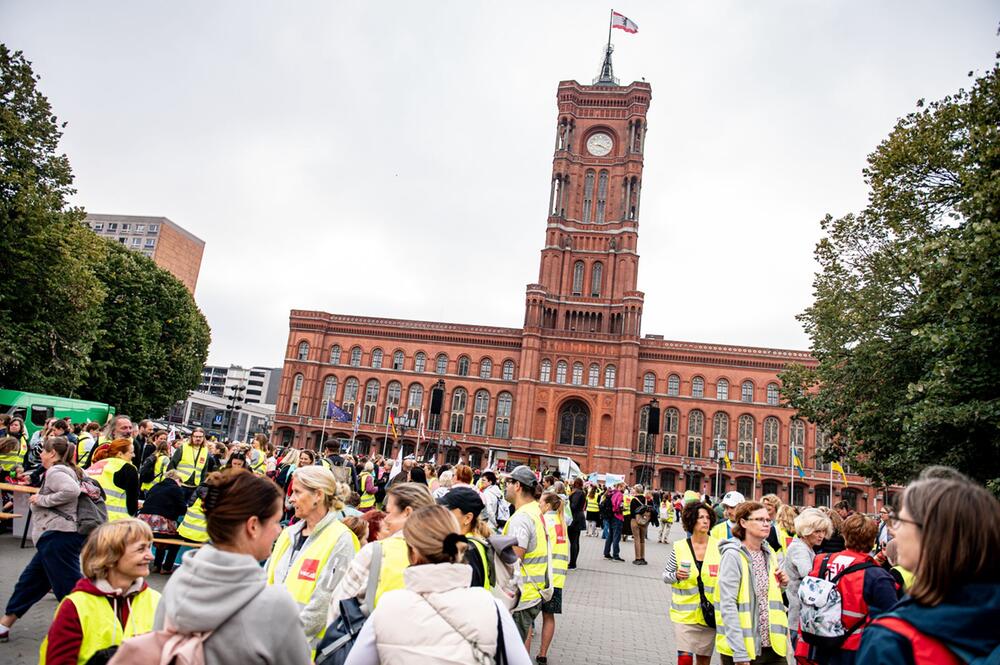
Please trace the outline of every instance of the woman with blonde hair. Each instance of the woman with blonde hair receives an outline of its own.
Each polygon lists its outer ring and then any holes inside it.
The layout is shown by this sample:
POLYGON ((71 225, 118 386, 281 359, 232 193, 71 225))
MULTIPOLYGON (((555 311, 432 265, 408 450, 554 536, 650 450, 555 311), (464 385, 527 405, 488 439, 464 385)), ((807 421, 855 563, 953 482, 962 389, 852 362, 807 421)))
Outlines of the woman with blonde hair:
POLYGON ((343 508, 342 495, 348 488, 343 484, 338 484, 332 472, 324 466, 315 465, 297 469, 294 473, 290 503, 297 521, 283 530, 266 565, 268 584, 283 584, 300 607, 299 619, 308 640, 322 638, 327 624, 326 619, 331 595, 360 546, 357 536, 338 519, 337 511, 343 508))
POLYGON ((374 665, 378 663, 417 662, 426 665, 456 663, 489 663, 505 661, 511 665, 528 665, 531 661, 509 612, 484 588, 470 588, 471 570, 467 564, 459 563, 467 545, 454 516, 446 507, 430 505, 415 511, 403 527, 409 564, 404 573, 405 587, 387 593, 366 622, 346 661, 347 665, 374 665))
POLYGON ((795 518, 793 526, 795 535, 786 551, 786 556, 781 566, 790 579, 786 592, 788 603, 788 623, 793 649, 798 641, 798 623, 801 604, 798 594, 799 585, 812 569, 815 556, 815 548, 833 532, 831 519, 820 510, 815 508, 807 508, 795 518))
MULTIPOLYGON (((540 648, 536 660, 542 664, 547 663, 547 652, 554 636, 556 617, 561 611, 563 590, 570 558, 570 548, 566 522, 564 518, 564 500, 557 492, 548 492, 543 494, 539 501, 543 517, 543 523, 552 551, 552 565, 553 595, 549 600, 544 600, 541 605, 542 623, 540 648)), ((552 488, 557 488, 562 483, 556 482, 552 488)))
POLYGON ((136 519, 124 519, 102 524, 90 534, 81 553, 83 578, 78 581, 72 592, 61 601, 40 650, 40 665, 59 665, 71 663, 86 663, 98 652, 120 644, 123 640, 152 630, 160 593, 148 586, 145 579, 149 574, 149 564, 153 560, 152 547, 153 534, 148 525, 136 519))

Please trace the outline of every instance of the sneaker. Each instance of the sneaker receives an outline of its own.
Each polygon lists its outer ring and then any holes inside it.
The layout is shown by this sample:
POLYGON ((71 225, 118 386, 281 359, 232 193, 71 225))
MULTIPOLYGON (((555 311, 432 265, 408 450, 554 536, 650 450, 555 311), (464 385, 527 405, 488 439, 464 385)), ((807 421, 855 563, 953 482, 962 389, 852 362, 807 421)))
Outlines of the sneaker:
POLYGON ((648 562, 644 559, 640 559, 642 560, 639 560, 640 565, 648 565, 648 562))
POLYGON ((642 560, 640 559, 636 559, 632 561, 633 566, 634 565, 642 565, 642 560))
POLYGON ((618 556, 613 557, 613 560, 616 561, 624 562, 625 560, 622 558, 618 556))
POLYGON ((0 625, 0 643, 5 643, 9 641, 10 630, 7 626, 0 625))
POLYGON ((604 558, 607 560, 613 560, 611 556, 609 555, 604 555, 604 558))

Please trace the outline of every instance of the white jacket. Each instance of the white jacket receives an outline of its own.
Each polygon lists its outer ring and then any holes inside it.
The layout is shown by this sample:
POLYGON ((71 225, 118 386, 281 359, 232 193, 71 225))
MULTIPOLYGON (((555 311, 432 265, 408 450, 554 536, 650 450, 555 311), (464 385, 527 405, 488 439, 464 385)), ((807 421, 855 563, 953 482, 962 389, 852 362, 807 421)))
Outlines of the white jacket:
POLYGON ((498 614, 502 625, 508 661, 512 665, 530 665, 531 661, 509 613, 498 605, 491 593, 482 588, 470 588, 472 570, 467 564, 446 564, 413 565, 404 571, 405 589, 386 592, 366 623, 347 659, 347 665, 378 663, 385 665, 446 665, 476 663, 472 642, 492 658, 496 654, 498 614))

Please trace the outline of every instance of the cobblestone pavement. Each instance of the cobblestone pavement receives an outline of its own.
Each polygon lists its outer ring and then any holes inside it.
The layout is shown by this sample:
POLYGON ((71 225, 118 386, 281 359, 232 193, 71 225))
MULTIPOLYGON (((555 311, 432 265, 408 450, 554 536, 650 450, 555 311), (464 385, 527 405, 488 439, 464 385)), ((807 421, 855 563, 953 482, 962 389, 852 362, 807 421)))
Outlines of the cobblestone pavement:
MULTIPOLYGON (((668 616, 670 588, 659 579, 670 546, 656 543, 657 530, 649 528, 653 539, 646 543, 648 566, 633 566, 633 545, 631 540, 622 544, 621 555, 626 562, 613 562, 603 559, 603 540, 582 535, 578 569, 569 572, 563 598, 563 613, 557 617, 556 632, 549 654, 549 663, 579 665, 625 663, 636 665, 676 662, 672 631, 668 616)), ((9 665, 32 665, 38 661, 38 650, 56 607, 56 600, 50 594, 16 624, 9 643, 0 645, 0 662, 9 665)), ((6 604, 18 575, 33 554, 33 549, 18 549, 18 539, 0 535, 0 603, 6 604)), ((153 575, 151 585, 161 590, 168 578, 153 575)), ((684 537, 680 527, 675 524, 670 540, 684 537)), ((537 654, 538 638, 536 633, 532 656, 537 654)), ((536 621, 536 630, 540 632, 541 618, 536 621)))

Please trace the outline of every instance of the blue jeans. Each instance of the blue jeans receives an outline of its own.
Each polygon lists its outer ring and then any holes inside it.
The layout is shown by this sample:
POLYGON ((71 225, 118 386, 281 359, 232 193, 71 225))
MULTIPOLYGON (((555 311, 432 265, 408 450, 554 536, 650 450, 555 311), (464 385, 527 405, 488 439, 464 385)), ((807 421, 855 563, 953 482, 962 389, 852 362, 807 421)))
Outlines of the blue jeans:
POLYGON ((608 535, 605 540, 604 551, 604 557, 611 556, 616 558, 620 557, 620 544, 623 525, 623 521, 616 519, 607 520, 608 530, 608 535))
POLYGON ((75 532, 48 531, 43 533, 36 544, 35 554, 21 574, 7 605, 5 613, 21 617, 52 589, 58 601, 70 593, 78 580, 82 577, 79 561, 80 554, 85 537, 75 532))

